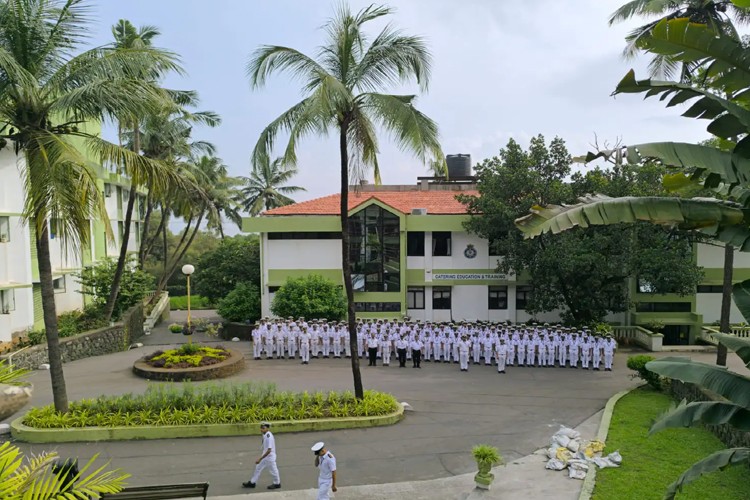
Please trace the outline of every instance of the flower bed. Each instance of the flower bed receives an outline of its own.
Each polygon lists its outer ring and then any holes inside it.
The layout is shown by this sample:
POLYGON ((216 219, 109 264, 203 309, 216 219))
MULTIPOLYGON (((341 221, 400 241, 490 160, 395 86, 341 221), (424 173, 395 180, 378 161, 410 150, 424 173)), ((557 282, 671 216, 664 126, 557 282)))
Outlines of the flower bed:
POLYGON ((173 349, 165 351, 158 351, 144 358, 144 362, 150 366, 157 368, 186 368, 204 366, 209 366, 220 362, 230 357, 231 352, 222 346, 214 347, 203 346, 198 344, 184 344, 177 349, 173 349))

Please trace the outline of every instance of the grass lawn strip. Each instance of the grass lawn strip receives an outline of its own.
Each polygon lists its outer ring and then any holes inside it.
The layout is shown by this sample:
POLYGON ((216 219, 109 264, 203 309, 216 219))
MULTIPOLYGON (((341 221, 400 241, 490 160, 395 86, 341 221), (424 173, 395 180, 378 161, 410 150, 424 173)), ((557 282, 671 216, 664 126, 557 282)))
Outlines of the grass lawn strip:
MULTIPOLYGON (((623 457, 623 464, 620 468, 604 469, 597 471, 593 500, 661 500, 666 488, 694 463, 715 451, 726 447, 709 431, 700 428, 668 429, 648 437, 648 430, 654 420, 668 409, 673 400, 670 396, 647 388, 640 388, 623 397, 616 405, 612 418, 604 454, 619 450, 623 457)), ((750 483, 747 479, 747 468, 735 467, 722 472, 709 474, 686 486, 683 492, 677 496, 680 500, 737 499, 750 499, 750 483)))

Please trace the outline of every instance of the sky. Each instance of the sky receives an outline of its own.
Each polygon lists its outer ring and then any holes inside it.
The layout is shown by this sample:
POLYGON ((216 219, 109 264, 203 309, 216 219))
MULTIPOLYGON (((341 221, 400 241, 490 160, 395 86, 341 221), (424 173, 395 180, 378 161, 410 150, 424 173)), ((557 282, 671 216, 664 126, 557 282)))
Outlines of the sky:
MULTIPOLYGON (((645 100, 639 95, 610 96, 616 85, 632 67, 639 78, 646 78, 647 55, 631 61, 622 58, 625 34, 644 20, 637 19, 610 27, 607 19, 625 0, 526 0, 522 2, 484 0, 392 0, 387 4, 397 9, 388 21, 409 34, 424 36, 434 58, 429 89, 418 98, 417 107, 438 123, 444 153, 470 153, 474 164, 494 155, 512 138, 526 148, 531 137, 541 133, 549 140, 556 136, 563 138, 574 157, 591 150, 596 135, 600 146, 621 141, 626 145, 665 140, 691 142, 707 139, 706 122, 679 117, 682 108, 666 108, 656 99, 645 100)), ((193 138, 213 142, 232 175, 249 175, 251 152, 261 131, 268 123, 303 97, 299 83, 284 74, 272 77, 263 89, 251 89, 245 68, 252 51, 262 44, 290 46, 312 56, 325 37, 321 27, 337 7, 337 0, 94 0, 91 45, 110 43, 112 25, 124 17, 137 25, 157 25, 162 34, 153 44, 180 54, 187 75, 168 77, 164 86, 198 91, 201 98, 200 109, 216 111, 224 120, 218 128, 195 128, 193 138)), ((299 201, 335 193, 338 185, 338 148, 335 138, 306 138, 298 147, 299 173, 292 182, 308 190, 294 197, 299 201)), ((429 174, 425 166, 408 154, 400 151, 387 135, 381 134, 379 159, 383 184, 413 184, 418 176, 429 174)), ((389 90, 395 93, 419 93, 417 85, 389 90)), ((359 10, 372 2, 350 0, 351 10, 359 10)), ((378 21, 369 29, 373 37, 386 23, 378 21)))

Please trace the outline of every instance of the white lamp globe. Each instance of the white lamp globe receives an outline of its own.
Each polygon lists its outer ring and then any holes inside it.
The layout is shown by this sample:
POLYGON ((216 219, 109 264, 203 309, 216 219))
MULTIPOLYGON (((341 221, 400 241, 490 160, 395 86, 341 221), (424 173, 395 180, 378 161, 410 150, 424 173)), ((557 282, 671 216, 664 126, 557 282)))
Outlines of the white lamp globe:
POLYGON ((193 265, 187 264, 182 267, 182 273, 188 276, 194 273, 195 269, 193 265))

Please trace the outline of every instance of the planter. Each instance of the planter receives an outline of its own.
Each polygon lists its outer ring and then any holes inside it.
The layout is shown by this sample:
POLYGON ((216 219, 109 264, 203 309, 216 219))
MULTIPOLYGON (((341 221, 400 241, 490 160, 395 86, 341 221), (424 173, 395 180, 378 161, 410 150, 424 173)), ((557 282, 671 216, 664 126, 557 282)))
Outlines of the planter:
POLYGON ((150 380, 169 381, 183 381, 187 380, 194 381, 209 380, 228 377, 243 370, 245 365, 244 355, 236 350, 228 349, 231 354, 230 357, 218 363, 206 366, 185 368, 157 368, 149 365, 141 359, 135 362, 133 366, 133 370, 134 374, 150 380))
POLYGON ((32 389, 31 385, 21 386, 15 386, 3 384, 0 384, 0 421, 5 419, 11 416, 23 408, 29 401, 31 397, 32 389))
POLYGON ((184 326, 182 330, 182 334, 186 336, 192 336, 195 330, 195 327, 191 326, 190 327, 186 326, 184 326))
POLYGON ((474 477, 475 483, 477 488, 489 490, 490 486, 494 479, 494 475, 490 472, 492 468, 492 462, 482 462, 478 461, 477 463, 479 471, 474 477))
POLYGON ((225 323, 218 335, 224 340, 230 340, 235 337, 239 338, 241 340, 249 341, 252 337, 253 325, 249 325, 244 323, 231 322, 229 323, 225 323))

